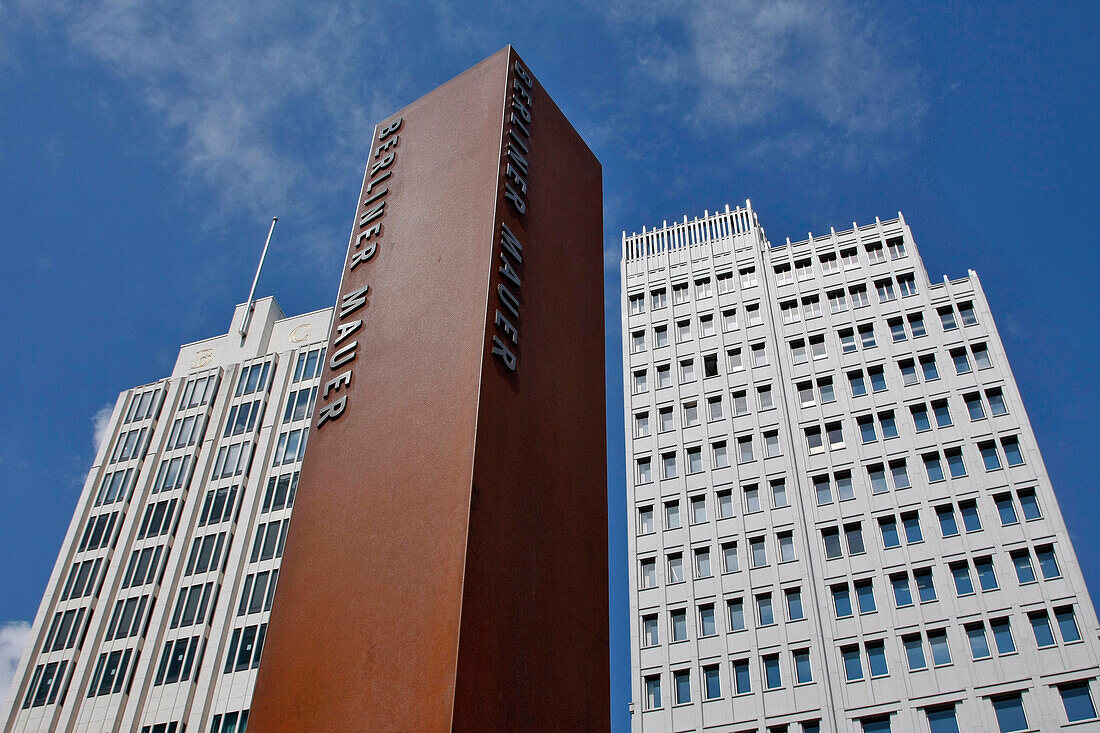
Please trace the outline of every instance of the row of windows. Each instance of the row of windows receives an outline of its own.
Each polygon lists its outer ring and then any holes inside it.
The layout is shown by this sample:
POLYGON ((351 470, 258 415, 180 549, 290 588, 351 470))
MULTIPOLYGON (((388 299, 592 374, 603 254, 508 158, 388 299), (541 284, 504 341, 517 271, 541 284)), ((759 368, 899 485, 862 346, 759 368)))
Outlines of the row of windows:
POLYGON ((74 562, 70 569, 60 600, 63 601, 71 599, 82 598, 92 593, 99 575, 99 571, 103 562, 103 558, 95 558, 86 560, 74 562))
POLYGON ((80 542, 78 546, 78 552, 93 551, 108 545, 112 540, 113 531, 120 514, 117 512, 105 513, 89 518, 80 542))
POLYGON ((224 551, 227 559, 228 553, 226 546, 226 532, 219 532, 197 537, 193 540, 185 571, 185 576, 217 570, 224 551))
MULTIPOLYGON (((780 564, 797 560, 793 533, 789 531, 780 531, 775 534, 775 557, 780 564)), ((766 535, 752 537, 748 539, 748 558, 752 569, 769 565, 766 535)), ((713 573, 711 558, 711 549, 709 545, 692 549, 694 577, 698 579, 711 577, 713 573)), ((683 551, 668 551, 666 555, 666 584, 684 583, 683 551)), ((740 570, 737 541, 731 540, 720 543, 721 557, 721 571, 726 574, 740 570)), ((657 587, 657 560, 653 557, 639 560, 639 588, 644 589, 657 587)))
POLYGON ((162 460, 152 487, 152 493, 174 490, 183 486, 189 478, 189 470, 192 460, 192 456, 177 456, 162 460))
POLYGON ((259 392, 266 391, 271 364, 271 359, 261 362, 242 367, 235 391, 234 397, 239 397, 259 392))
POLYGON ((94 506, 108 505, 120 501, 128 500, 135 471, 132 467, 104 474, 94 502, 94 506))
MULTIPOLYGON (((136 656, 131 649, 126 649, 100 653, 91 682, 88 689, 88 698, 121 692, 126 679, 126 673, 133 655, 136 667, 136 656)), ((128 692, 130 684, 125 684, 128 692)))
POLYGON ((159 405, 160 390, 155 388, 133 395, 123 420, 123 424, 144 420, 153 416, 159 405))
MULTIPOLYGON (((771 591, 754 595, 756 628, 762 628, 778 624, 780 612, 775 609, 776 604, 771 591)), ((788 623, 806 619, 801 591, 798 586, 782 590, 781 602, 785 610, 785 619, 788 623)), ((696 608, 696 626, 698 639, 719 634, 715 614, 715 603, 703 603, 696 608)), ((731 633, 746 631, 745 599, 738 597, 726 600, 726 632, 731 633)), ((689 641, 688 630, 687 608, 668 610, 668 635, 670 643, 689 641)), ((642 615, 642 648, 658 646, 661 642, 661 633, 658 613, 650 613, 642 615)))
POLYGON ((212 582, 207 582, 181 588, 177 596, 177 601, 171 618, 170 629, 182 628, 197 624, 205 624, 208 620, 208 608, 211 614, 215 606, 218 587, 212 582))
POLYGON ((217 374, 213 373, 191 379, 185 384, 178 409, 182 410, 207 405, 212 401, 218 385, 218 378, 217 374))
MULTIPOLYGON (((22 709, 26 709, 55 703, 58 698, 69 662, 66 660, 37 665, 22 704, 22 709)), ((59 700, 64 701, 64 693, 59 700)))
POLYGON ((147 504, 145 513, 139 528, 137 536, 138 540, 167 534, 172 528, 172 521, 175 515, 175 510, 178 500, 174 498, 147 504))
POLYGON ((253 432, 256 426, 262 423, 266 402, 261 398, 255 400, 234 405, 230 409, 226 422, 223 437, 235 436, 253 432))
POLYGON ((56 612, 42 646, 42 653, 65 650, 77 645, 77 641, 81 630, 86 608, 82 608, 56 612))
POLYGON ((166 641, 154 680, 154 685, 170 684, 190 680, 193 670, 197 668, 195 661, 197 655, 201 660, 201 653, 200 649, 204 640, 202 635, 166 641))
POLYGON ((276 467, 303 460, 308 434, 308 428, 301 428, 296 430, 284 431, 279 435, 274 453, 272 465, 276 467))
POLYGON ((319 376, 324 363, 326 348, 322 347, 312 349, 307 351, 299 352, 292 378, 292 385, 304 380, 309 380, 319 376))
POLYGON ((158 572, 165 549, 164 545, 133 550, 123 579, 122 588, 140 587, 152 582, 158 577, 158 572))
POLYGON ((246 733, 246 729, 249 715, 249 709, 237 712, 233 712, 213 715, 210 733, 246 733))
POLYGON ((296 391, 292 391, 288 397, 283 417, 283 423, 309 418, 312 415, 316 397, 317 387, 311 388, 303 388, 296 391))
POLYGON ((152 607, 149 594, 144 596, 119 599, 116 603, 109 622, 104 641, 127 638, 143 632, 143 622, 147 610, 151 613, 152 607))
POLYGON ((299 472, 295 471, 294 473, 270 477, 265 491, 262 508, 262 512, 274 511, 292 507, 295 499, 299 476, 299 472))
POLYGON ((236 499, 239 486, 234 486, 210 489, 206 492, 197 527, 203 527, 235 519, 236 499))
POLYGON ((241 594, 237 615, 241 616, 264 611, 270 611, 279 573, 277 569, 247 575, 241 594))
MULTIPOLYGON (((764 509, 765 501, 759 485, 754 483, 744 485, 741 489, 742 504, 745 515, 759 512, 764 509)), ((732 488, 715 491, 716 519, 725 519, 734 517, 734 502, 732 488)), ((706 494, 697 494, 689 497, 690 513, 690 522, 694 525, 706 523, 708 519, 706 494)), ((679 498, 663 502, 663 518, 665 530, 678 529, 682 524, 679 498)), ((785 479, 772 479, 768 485, 772 508, 782 508, 790 505, 785 479)), ((656 531, 654 507, 651 503, 638 507, 638 534, 645 535, 656 531)))
POLYGON ((164 450, 172 450, 193 445, 197 442, 201 442, 201 438, 205 427, 206 419, 204 415, 191 415, 175 419, 171 428, 167 442, 164 450))
MULTIPOLYGON (((768 691, 783 688, 783 667, 789 665, 787 671, 796 685, 814 682, 809 648, 792 650, 788 662, 782 663, 780 654, 765 654, 761 656, 758 676, 752 675, 750 659, 739 659, 729 663, 730 677, 726 683, 734 696, 752 693, 754 681, 768 691)), ((700 692, 703 700, 714 700, 723 697, 723 683, 722 664, 703 664, 700 668, 700 692)), ((691 669, 672 670, 673 704, 678 705, 692 703, 691 669)), ((661 674, 644 677, 646 711, 662 708, 661 674)), ((802 731, 819 731, 818 723, 802 724, 802 731)))
POLYGON ((128 431, 120 432, 109 460, 112 463, 138 458, 143 451, 145 442, 146 428, 136 428, 128 431))
POLYGON ((241 628, 234 629, 228 651, 224 668, 224 673, 237 672, 257 668, 260 662, 267 624, 251 625, 241 628))
POLYGON ((211 476, 211 480, 240 475, 245 472, 250 464, 254 449, 254 444, 247 442, 220 446, 211 476))
POLYGON ((250 562, 262 561, 283 556, 282 555, 290 520, 288 519, 259 524, 257 528, 254 543, 250 557, 250 562))

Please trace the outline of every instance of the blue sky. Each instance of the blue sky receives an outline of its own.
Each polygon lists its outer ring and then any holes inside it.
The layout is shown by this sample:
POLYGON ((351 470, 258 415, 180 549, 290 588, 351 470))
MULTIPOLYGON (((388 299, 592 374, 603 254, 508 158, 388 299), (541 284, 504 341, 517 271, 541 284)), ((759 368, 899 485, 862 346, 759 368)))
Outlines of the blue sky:
POLYGON ((94 452, 96 424, 120 390, 167 375, 179 344, 225 332, 234 303, 244 300, 271 214, 281 218, 259 292, 275 295, 289 314, 332 303, 372 124, 508 43, 513 43, 604 165, 611 544, 613 721, 626 731, 628 690, 626 560, 617 261, 620 233, 751 199, 773 241, 905 213, 932 277, 981 274, 1091 590, 1100 589, 1100 538, 1090 525, 1100 506, 1094 456, 1100 374, 1095 324, 1100 257, 1097 253, 1100 6, 1088 3, 997 3, 971 8, 938 3, 787 0, 760 8, 754 2, 610 1, 573 4, 271 2, 250 9, 234 3, 177 2, 172 9, 141 1, 0 0, 0 306, 8 338, 0 370, 0 581, 0 692, 22 636, 17 622, 32 621, 94 452))

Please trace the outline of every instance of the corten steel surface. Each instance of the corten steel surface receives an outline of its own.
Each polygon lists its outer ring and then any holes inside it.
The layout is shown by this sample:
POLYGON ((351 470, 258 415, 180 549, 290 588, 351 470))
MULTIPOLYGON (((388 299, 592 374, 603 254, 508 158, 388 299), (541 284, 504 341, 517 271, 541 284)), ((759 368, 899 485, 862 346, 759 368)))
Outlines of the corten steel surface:
MULTIPOLYGON (((252 706, 249 731, 607 731, 609 723, 606 473, 604 399, 601 170, 598 162, 536 80, 531 95, 526 211, 521 217, 504 198, 506 119, 518 58, 509 46, 393 116, 376 129, 368 165, 373 164, 381 130, 401 118, 377 253, 352 271, 345 262, 341 295, 370 284, 368 303, 343 321, 361 318, 352 384, 318 401, 252 706), (520 331, 515 371, 491 353, 499 303, 502 221, 523 242, 519 318, 507 317, 520 331), (323 408, 341 394, 348 396, 345 413, 317 428, 323 408)), ((369 167, 353 230, 353 245, 365 207, 369 167)), ((349 367, 332 368, 329 360, 321 386, 349 367)), ((340 321, 338 299, 330 350, 340 321)))

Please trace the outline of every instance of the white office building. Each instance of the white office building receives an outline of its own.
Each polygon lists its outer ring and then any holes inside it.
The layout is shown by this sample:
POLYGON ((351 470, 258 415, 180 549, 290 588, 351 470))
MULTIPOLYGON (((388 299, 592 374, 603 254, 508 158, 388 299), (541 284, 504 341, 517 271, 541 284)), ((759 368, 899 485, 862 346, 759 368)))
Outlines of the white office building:
POLYGON ((621 273, 629 521, 632 725, 635 732, 819 733, 1100 730, 1100 626, 978 276, 930 281, 903 217, 773 246, 748 205, 624 237, 621 273))
POLYGON ((247 306, 237 306, 228 334, 183 346, 169 378, 123 392, 116 402, 108 431, 89 473, 0 719, 2 733, 35 731, 131 731, 143 733, 243 733, 291 513, 331 317, 330 309, 287 318, 271 297, 255 301, 244 337, 241 332, 247 306))

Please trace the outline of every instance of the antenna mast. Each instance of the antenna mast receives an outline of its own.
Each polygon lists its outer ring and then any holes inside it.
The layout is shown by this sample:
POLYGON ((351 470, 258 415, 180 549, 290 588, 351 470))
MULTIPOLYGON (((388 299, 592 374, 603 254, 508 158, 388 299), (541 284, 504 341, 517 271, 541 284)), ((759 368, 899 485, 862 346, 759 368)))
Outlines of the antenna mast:
POLYGON ((242 339, 246 336, 254 307, 254 295, 256 288, 276 223, 278 221, 277 216, 273 216, 270 229, 262 251, 260 259, 249 294, 244 317, 239 332, 242 339))

